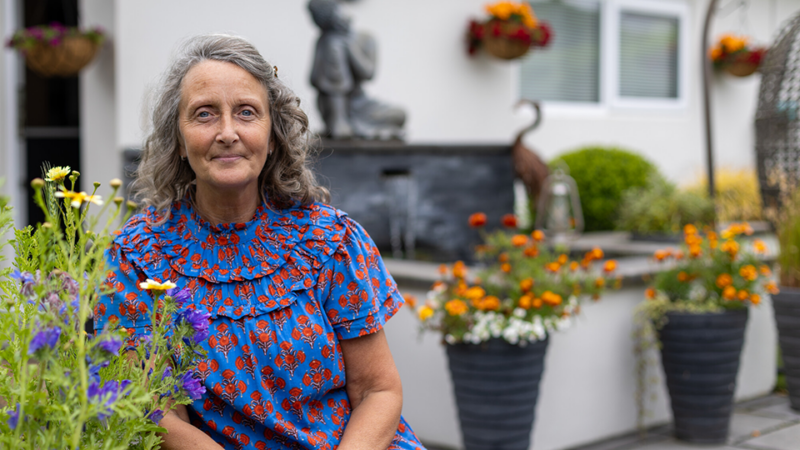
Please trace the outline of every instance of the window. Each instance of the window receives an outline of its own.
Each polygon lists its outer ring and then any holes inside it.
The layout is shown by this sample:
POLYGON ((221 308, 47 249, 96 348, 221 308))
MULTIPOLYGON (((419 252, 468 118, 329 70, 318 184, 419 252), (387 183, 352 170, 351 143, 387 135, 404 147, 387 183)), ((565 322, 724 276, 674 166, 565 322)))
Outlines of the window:
POLYGON ((599 107, 684 107, 686 102, 688 8, 683 0, 530 0, 538 18, 550 23, 554 30, 554 38, 549 48, 532 50, 522 61, 520 72, 520 96, 524 98, 544 100, 546 104, 579 105, 599 107))

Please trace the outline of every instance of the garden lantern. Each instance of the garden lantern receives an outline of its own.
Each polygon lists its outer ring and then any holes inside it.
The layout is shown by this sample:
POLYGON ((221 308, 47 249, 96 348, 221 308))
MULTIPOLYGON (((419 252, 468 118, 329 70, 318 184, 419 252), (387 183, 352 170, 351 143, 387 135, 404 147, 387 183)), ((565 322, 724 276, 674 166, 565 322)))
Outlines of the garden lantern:
POLYGON ((583 230, 583 218, 577 186, 573 178, 568 175, 568 168, 564 165, 554 170, 546 179, 537 205, 536 228, 542 231, 555 242, 564 242, 576 238, 583 230))

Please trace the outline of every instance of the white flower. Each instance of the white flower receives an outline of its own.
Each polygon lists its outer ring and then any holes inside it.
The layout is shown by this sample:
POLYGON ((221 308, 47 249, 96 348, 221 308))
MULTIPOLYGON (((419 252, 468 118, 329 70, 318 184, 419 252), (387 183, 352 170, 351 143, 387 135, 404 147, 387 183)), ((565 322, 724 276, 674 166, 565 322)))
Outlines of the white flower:
POLYGON ((175 288, 176 284, 168 280, 162 283, 151 279, 147 279, 146 281, 139 284, 139 288, 146 290, 153 290, 164 291, 175 288))

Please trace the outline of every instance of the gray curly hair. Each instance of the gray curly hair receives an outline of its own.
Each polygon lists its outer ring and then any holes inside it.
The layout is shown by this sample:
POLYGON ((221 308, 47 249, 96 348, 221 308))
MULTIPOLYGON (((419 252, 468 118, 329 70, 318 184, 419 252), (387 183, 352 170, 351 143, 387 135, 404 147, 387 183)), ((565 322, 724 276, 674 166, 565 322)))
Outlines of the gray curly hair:
POLYGON ((285 207, 296 201, 306 204, 315 201, 329 201, 329 191, 318 185, 315 176, 308 166, 310 152, 312 147, 307 115, 299 108, 300 100, 277 76, 277 69, 267 63, 253 45, 241 37, 217 34, 192 37, 184 42, 165 74, 159 88, 155 93, 151 119, 151 129, 145 140, 142 154, 131 189, 134 196, 145 207, 151 206, 161 213, 164 222, 170 217, 172 203, 183 198, 191 187, 195 176, 187 161, 182 161, 179 154, 179 107, 182 81, 190 69, 202 61, 211 60, 233 63, 251 73, 267 90, 272 128, 271 140, 275 146, 259 176, 259 191, 278 207, 285 207))

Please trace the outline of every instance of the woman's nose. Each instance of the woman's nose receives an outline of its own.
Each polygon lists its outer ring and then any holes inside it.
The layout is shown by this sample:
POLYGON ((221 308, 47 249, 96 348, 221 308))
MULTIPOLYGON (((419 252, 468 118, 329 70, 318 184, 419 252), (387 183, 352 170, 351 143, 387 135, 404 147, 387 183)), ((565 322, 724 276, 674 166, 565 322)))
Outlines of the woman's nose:
POLYGON ((236 129, 236 123, 233 117, 226 114, 222 116, 220 123, 220 128, 216 138, 217 142, 227 145, 231 145, 237 141, 238 141, 238 133, 236 129))

